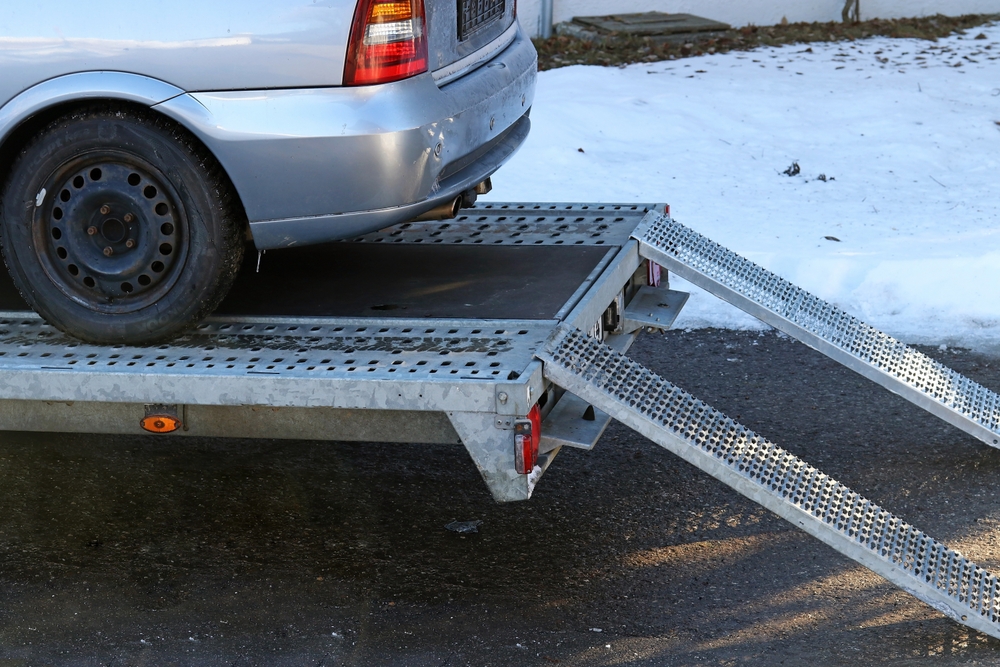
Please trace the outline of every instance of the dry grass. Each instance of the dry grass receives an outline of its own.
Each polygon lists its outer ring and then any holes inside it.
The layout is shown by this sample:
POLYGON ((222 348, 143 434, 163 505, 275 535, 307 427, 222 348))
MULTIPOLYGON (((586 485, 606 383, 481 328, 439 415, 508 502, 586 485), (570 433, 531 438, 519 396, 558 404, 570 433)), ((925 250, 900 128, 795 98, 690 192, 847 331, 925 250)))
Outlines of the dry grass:
POLYGON ((646 38, 614 34, 599 42, 592 42, 565 36, 554 36, 548 40, 537 39, 533 41, 539 53, 539 69, 544 70, 579 64, 613 66, 644 62, 653 62, 714 53, 751 50, 760 46, 773 46, 785 44, 853 40, 876 36, 899 38, 917 38, 933 41, 954 34, 964 34, 978 27, 1000 19, 999 14, 954 17, 938 16, 912 19, 876 20, 853 23, 796 23, 765 27, 752 26, 731 30, 715 38, 695 40, 685 44, 657 44, 646 38))

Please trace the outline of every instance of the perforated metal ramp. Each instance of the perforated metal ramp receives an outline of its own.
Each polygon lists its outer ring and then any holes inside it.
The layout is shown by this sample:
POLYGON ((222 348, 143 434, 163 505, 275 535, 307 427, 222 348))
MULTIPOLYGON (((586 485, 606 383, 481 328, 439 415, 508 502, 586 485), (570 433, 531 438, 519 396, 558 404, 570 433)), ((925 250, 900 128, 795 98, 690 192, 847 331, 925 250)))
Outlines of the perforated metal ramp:
POLYGON ((640 244, 640 254, 863 375, 992 446, 1000 446, 1000 398, 997 394, 752 262, 663 215, 651 211, 634 231, 633 236, 640 244))
POLYGON ((958 622, 1000 639, 1000 587, 997 577, 789 453, 771 443, 633 361, 575 329, 560 324, 536 356, 543 361, 545 377, 671 451, 958 622))

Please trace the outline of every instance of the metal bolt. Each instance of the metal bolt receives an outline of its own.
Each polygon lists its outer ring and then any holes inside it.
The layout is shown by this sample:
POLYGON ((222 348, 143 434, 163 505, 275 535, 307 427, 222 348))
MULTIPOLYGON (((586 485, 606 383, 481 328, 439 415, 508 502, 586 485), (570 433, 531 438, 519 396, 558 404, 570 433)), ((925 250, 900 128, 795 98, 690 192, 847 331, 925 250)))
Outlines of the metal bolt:
POLYGON ((130 213, 126 213, 123 218, 124 222, 129 223, 130 223, 134 220, 134 216, 130 213))
POLYGON ((110 209, 111 210, 109 205, 105 204, 100 208, 100 212, 102 215, 106 215, 110 213, 110 209))
POLYGON ((104 248, 103 253, 105 256, 109 256, 110 257, 113 253, 113 249, 109 246, 104 248))
POLYGON ((509 398, 507 393, 505 392, 500 392, 497 396, 498 399, 501 404, 506 404, 509 398))
POLYGON ((97 230, 96 226, 89 226, 87 230, 88 235, 93 235, 97 234, 98 230, 97 230))
POLYGON ((440 157, 441 154, 443 149, 443 144, 439 143, 435 146, 434 153, 436 157, 440 157))
POLYGON ((135 247, 135 243, 136 244, 134 239, 129 239, 127 240, 126 240, 125 244, 127 248, 131 248, 135 247))
POLYGON ((490 124, 490 130, 493 130, 495 125, 495 117, 491 117, 490 124))

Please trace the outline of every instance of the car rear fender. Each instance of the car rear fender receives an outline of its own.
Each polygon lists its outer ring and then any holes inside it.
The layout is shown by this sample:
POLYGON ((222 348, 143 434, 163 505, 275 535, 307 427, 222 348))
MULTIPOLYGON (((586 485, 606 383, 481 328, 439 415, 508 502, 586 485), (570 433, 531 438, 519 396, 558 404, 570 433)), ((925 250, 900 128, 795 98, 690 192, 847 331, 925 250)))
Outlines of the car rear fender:
POLYGON ((92 100, 121 100, 151 106, 161 103, 185 92, 169 83, 148 77, 124 72, 108 71, 96 71, 70 74, 45 81, 22 92, 0 107, 0 144, 5 143, 15 130, 29 119, 48 109, 69 103, 92 100))

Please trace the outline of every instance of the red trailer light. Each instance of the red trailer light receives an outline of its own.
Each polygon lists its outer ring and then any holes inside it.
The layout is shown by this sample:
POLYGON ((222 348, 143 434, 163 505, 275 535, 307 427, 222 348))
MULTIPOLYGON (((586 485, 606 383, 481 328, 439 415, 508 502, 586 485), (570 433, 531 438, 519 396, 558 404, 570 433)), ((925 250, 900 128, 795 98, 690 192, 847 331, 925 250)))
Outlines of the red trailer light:
POLYGON ((647 261, 647 284, 652 287, 659 287, 661 280, 661 266, 651 261, 647 261))
POLYGON ((541 433, 541 418, 539 406, 535 405, 529 412, 525 419, 515 421, 515 469, 518 474, 530 474, 537 463, 540 437, 541 433))

